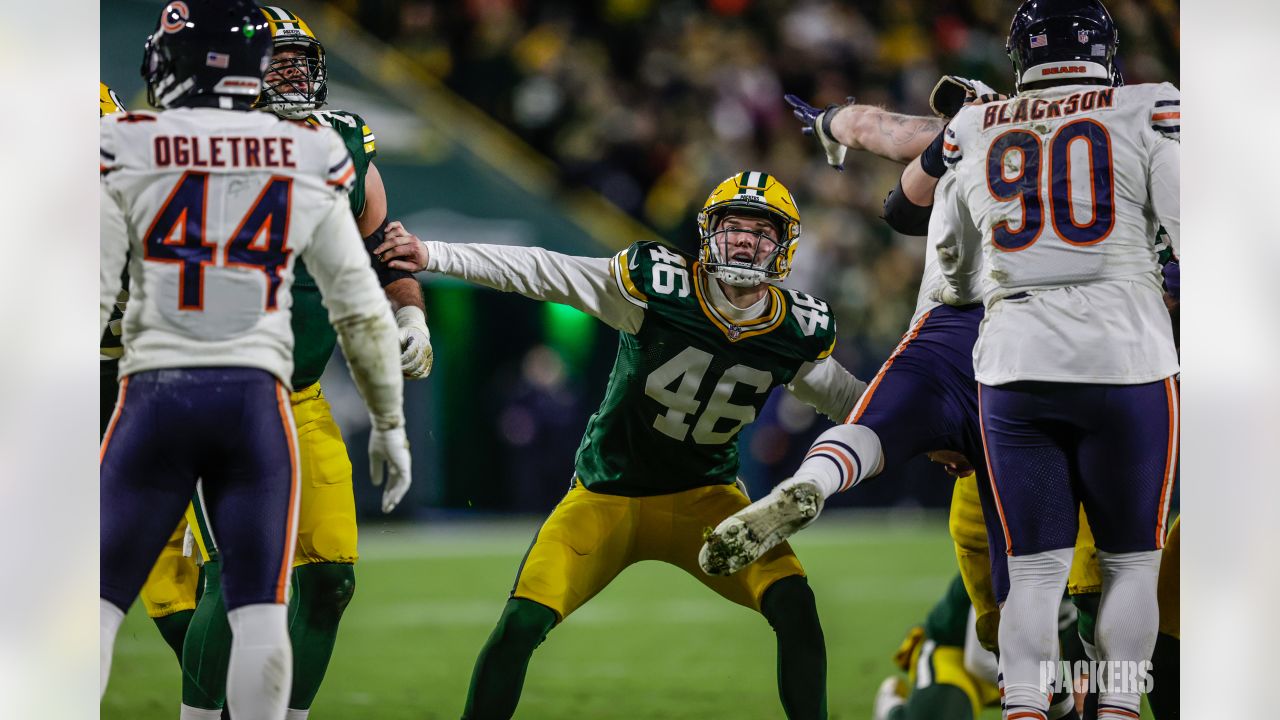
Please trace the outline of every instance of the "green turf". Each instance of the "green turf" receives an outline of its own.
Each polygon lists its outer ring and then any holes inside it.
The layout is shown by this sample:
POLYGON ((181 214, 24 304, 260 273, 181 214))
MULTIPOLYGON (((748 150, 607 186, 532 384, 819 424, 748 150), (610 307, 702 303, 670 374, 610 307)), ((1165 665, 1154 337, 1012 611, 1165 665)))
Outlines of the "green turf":
MULTIPOLYGON (((533 658, 517 718, 625 720, 730 717, 741 720, 783 717, 776 690, 774 638, 763 617, 721 599, 675 567, 648 562, 633 567, 552 633, 533 658)), ((432 527, 366 527, 362 531, 356 595, 345 617, 329 674, 313 708, 315 720, 362 718, 385 720, 459 718, 474 659, 506 600, 516 568, 537 524, 534 520, 478 524, 443 524, 432 527)), ((919 621, 945 589, 956 564, 942 516, 832 515, 795 538, 793 545, 810 575, 827 638, 831 719, 869 719, 875 687, 894 670, 890 658, 909 627, 919 621)), ((175 718, 180 697, 177 661, 137 604, 121 629, 102 717, 135 720, 175 718)))

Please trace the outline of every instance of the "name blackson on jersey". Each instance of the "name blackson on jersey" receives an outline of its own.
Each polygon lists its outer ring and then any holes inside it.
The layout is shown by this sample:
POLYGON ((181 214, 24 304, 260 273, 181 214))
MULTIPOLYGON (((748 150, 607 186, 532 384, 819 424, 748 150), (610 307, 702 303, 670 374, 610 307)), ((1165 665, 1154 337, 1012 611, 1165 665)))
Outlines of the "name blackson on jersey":
POLYGON ((386 301, 373 275, 346 197, 354 175, 350 153, 334 131, 279 119, 268 113, 192 108, 155 113, 116 114, 101 120, 101 223, 105 274, 113 266, 116 277, 101 277, 103 323, 119 286, 119 272, 127 253, 129 276, 135 279, 124 318, 122 375, 165 367, 218 366, 259 367, 288 384, 293 364, 290 319, 292 271, 298 258, 309 258, 333 322, 380 312, 386 301))
POLYGON ((576 476, 592 491, 631 496, 666 494, 702 486, 733 483, 738 469, 737 437, 741 428, 755 419, 774 388, 781 386, 838 422, 846 415, 866 386, 830 357, 836 337, 836 324, 825 302, 806 294, 770 286, 764 298, 748 309, 734 308, 694 259, 655 242, 638 242, 612 258, 571 257, 539 249, 430 242, 428 270, 535 298, 568 304, 593 315, 620 331, 618 353, 601 408, 589 420, 575 463, 576 476))
POLYGON ((1175 375, 1178 364, 1162 290, 1156 235, 1162 226, 1176 254, 1180 236, 1180 175, 1179 92, 1167 83, 1104 88, 1076 84, 1025 92, 1010 100, 963 108, 948 126, 944 155, 955 177, 941 182, 934 206, 941 209, 938 264, 961 298, 983 298, 987 311, 974 353, 977 379, 988 386, 1023 380, 1137 385, 1175 375))

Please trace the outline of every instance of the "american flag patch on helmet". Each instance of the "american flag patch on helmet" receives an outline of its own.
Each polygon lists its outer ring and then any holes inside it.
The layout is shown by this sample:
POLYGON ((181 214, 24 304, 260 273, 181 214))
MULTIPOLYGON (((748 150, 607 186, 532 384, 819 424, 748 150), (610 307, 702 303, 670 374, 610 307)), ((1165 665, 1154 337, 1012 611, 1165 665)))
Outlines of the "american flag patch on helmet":
POLYGON ((230 55, 216 52, 208 52, 206 59, 206 65, 210 67, 226 69, 229 68, 230 55))
POLYGON ((1029 43, 1031 48, 1045 47, 1048 43, 1047 34, 1038 34, 1030 37, 1029 43))

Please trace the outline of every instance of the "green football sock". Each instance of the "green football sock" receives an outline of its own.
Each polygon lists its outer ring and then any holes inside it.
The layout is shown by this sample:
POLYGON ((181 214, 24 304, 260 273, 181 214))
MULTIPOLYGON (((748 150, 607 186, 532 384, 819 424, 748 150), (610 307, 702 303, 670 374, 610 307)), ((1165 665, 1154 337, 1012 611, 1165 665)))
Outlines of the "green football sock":
POLYGON ((347 563, 312 563, 296 567, 293 573, 293 589, 289 611, 289 630, 293 652, 293 687, 288 707, 292 709, 310 709, 326 673, 336 640, 340 620, 354 593, 355 580, 354 565, 347 563))
POLYGON ((156 617, 152 619, 165 641, 174 651, 179 663, 181 665, 184 639, 195 610, 183 610, 161 617, 156 617))
POLYGON ((188 706, 207 709, 220 708, 225 704, 227 670, 231 646, 232 635, 225 608, 220 581, 220 563, 212 560, 204 564, 204 589, 188 628, 183 649, 183 675, 182 702, 188 706))
POLYGON ((497 625, 487 640, 476 661, 463 714, 463 720, 505 720, 513 715, 520 696, 529 661, 533 653, 556 623, 556 613, 545 606, 524 598, 512 598, 506 603, 497 625))
POLYGON ((791 720, 827 718, 826 687, 826 663, 825 642, 817 612, 814 596, 804 576, 792 575, 775 582, 765 591, 761 605, 761 611, 774 629, 777 638, 779 690, 785 714, 791 720))
POLYGON ((1100 606, 1101 592, 1072 595, 1071 599, 1077 610, 1077 623, 1078 633, 1083 642, 1089 647, 1096 647, 1094 634, 1097 615, 1100 606))
POLYGON ((890 711, 887 716, 887 720, 937 720, 943 718, 947 720, 973 720, 972 705, 967 694, 961 689, 953 685, 936 684, 930 686, 913 690, 906 702, 890 711))
POLYGON ((1151 690, 1147 695, 1148 703, 1156 720, 1177 720, 1180 712, 1180 639, 1160 632, 1157 637, 1152 658, 1152 668, 1150 673, 1152 681, 1151 690))

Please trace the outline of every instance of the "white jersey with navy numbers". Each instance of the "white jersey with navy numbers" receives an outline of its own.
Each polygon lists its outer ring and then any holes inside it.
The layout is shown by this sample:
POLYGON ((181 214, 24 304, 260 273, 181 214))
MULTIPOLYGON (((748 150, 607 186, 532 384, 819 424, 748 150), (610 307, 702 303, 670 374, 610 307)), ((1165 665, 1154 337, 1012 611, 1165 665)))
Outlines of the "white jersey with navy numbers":
POLYGON ((1023 92, 1008 100, 963 108, 948 127, 943 154, 957 178, 956 200, 980 235, 949 234, 938 241, 940 264, 961 297, 983 295, 987 310, 974 356, 978 380, 989 385, 1025 380, 1137 385, 1175 375, 1178 364, 1162 290, 1156 247, 1157 232, 1164 227, 1176 252, 1180 242, 1180 179, 1179 92, 1168 83, 1115 87, 1072 85, 1023 92))
POLYGON ((123 324, 122 376, 144 370, 170 367, 235 366, 263 368, 287 383, 292 370, 291 285, 294 262, 304 258, 322 292, 332 321, 378 312, 386 303, 346 200, 355 169, 341 138, 332 130, 283 120, 269 113, 187 107, 158 113, 117 114, 102 119, 101 135, 101 319, 104 323, 127 256, 132 291, 123 324))

